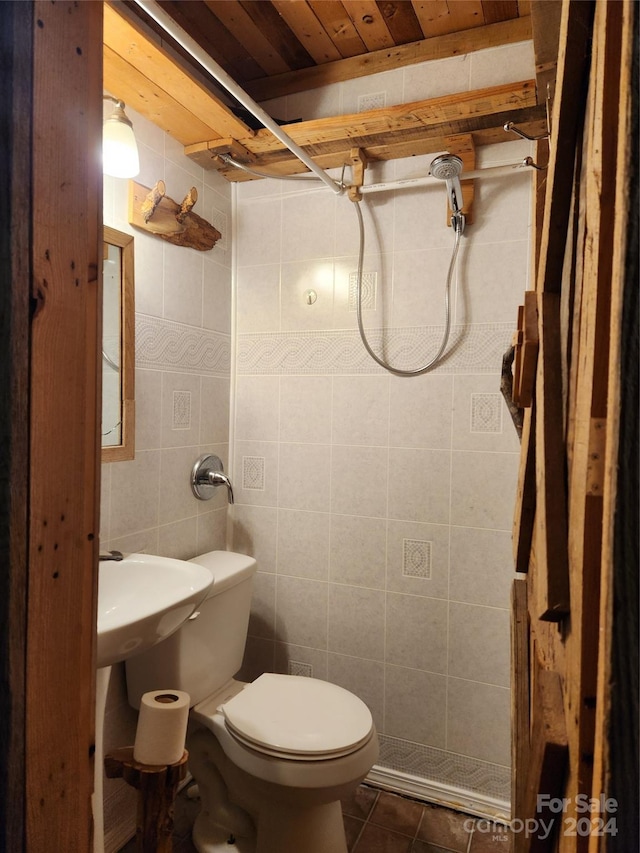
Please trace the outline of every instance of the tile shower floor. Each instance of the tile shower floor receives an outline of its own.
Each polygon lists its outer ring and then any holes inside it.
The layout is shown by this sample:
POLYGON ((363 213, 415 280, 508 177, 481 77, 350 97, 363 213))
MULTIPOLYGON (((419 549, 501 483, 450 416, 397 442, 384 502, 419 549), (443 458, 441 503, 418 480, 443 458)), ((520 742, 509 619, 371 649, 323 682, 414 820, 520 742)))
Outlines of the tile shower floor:
MULTIPOLYGON (((486 822, 446 808, 422 803, 365 785, 360 785, 353 797, 342 804, 349 853, 511 853, 511 834, 506 827, 499 826, 497 833, 488 829, 486 822)), ((199 800, 187 798, 186 787, 176 798, 174 830, 174 853, 197 853, 190 837, 192 824, 199 809, 199 800)), ((136 853, 135 839, 121 849, 120 853, 136 853)))

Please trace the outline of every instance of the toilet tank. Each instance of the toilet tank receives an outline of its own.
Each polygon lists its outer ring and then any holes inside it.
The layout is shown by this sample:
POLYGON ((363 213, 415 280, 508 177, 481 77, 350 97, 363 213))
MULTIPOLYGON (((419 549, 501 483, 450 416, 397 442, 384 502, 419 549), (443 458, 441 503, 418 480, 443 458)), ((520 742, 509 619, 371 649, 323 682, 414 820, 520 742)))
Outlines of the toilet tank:
POLYGON ((179 690, 189 693, 192 706, 218 690, 238 672, 242 663, 249 620, 253 579, 257 566, 253 557, 225 551, 212 551, 190 560, 209 569, 215 578, 206 598, 187 621, 173 634, 147 651, 126 660, 126 677, 129 704, 138 709, 142 695, 146 692, 156 690, 179 690))

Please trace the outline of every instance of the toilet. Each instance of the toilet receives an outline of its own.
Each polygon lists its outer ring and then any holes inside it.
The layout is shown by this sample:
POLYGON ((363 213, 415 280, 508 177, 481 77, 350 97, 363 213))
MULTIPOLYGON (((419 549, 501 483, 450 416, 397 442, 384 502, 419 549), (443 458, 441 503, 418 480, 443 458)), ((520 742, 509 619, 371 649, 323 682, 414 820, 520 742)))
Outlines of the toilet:
POLYGON ((371 769, 378 756, 378 738, 369 708, 356 696, 337 685, 314 678, 266 673, 247 685, 232 678, 240 669, 247 635, 253 579, 257 567, 254 558, 230 552, 212 551, 191 560, 208 568, 215 579, 206 599, 178 631, 146 652, 126 660, 126 673, 129 704, 138 709, 143 693, 163 688, 189 692, 191 704, 187 742, 190 770, 198 785, 202 807, 193 827, 193 843, 201 853, 347 853, 340 800, 350 795, 371 769))

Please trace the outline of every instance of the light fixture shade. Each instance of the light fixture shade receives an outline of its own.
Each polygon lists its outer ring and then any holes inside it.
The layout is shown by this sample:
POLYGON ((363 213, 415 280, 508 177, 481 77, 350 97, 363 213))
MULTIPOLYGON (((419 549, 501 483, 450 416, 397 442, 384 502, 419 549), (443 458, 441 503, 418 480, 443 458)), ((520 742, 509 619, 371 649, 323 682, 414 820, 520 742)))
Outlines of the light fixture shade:
POLYGON ((121 106, 118 105, 112 114, 103 124, 103 172, 108 175, 121 178, 130 178, 136 176, 140 170, 138 150, 132 125, 121 106))

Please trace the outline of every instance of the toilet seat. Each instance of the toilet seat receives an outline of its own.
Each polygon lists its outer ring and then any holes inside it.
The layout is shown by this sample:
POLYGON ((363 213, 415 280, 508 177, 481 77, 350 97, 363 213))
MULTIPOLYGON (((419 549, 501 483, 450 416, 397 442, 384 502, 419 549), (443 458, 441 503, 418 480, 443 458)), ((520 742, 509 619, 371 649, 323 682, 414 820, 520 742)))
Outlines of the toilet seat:
POLYGON ((290 760, 309 761, 336 758, 354 753, 371 738, 374 723, 369 709, 359 698, 337 685, 316 679, 296 676, 265 673, 219 707, 230 735, 243 744, 261 753, 290 760))

